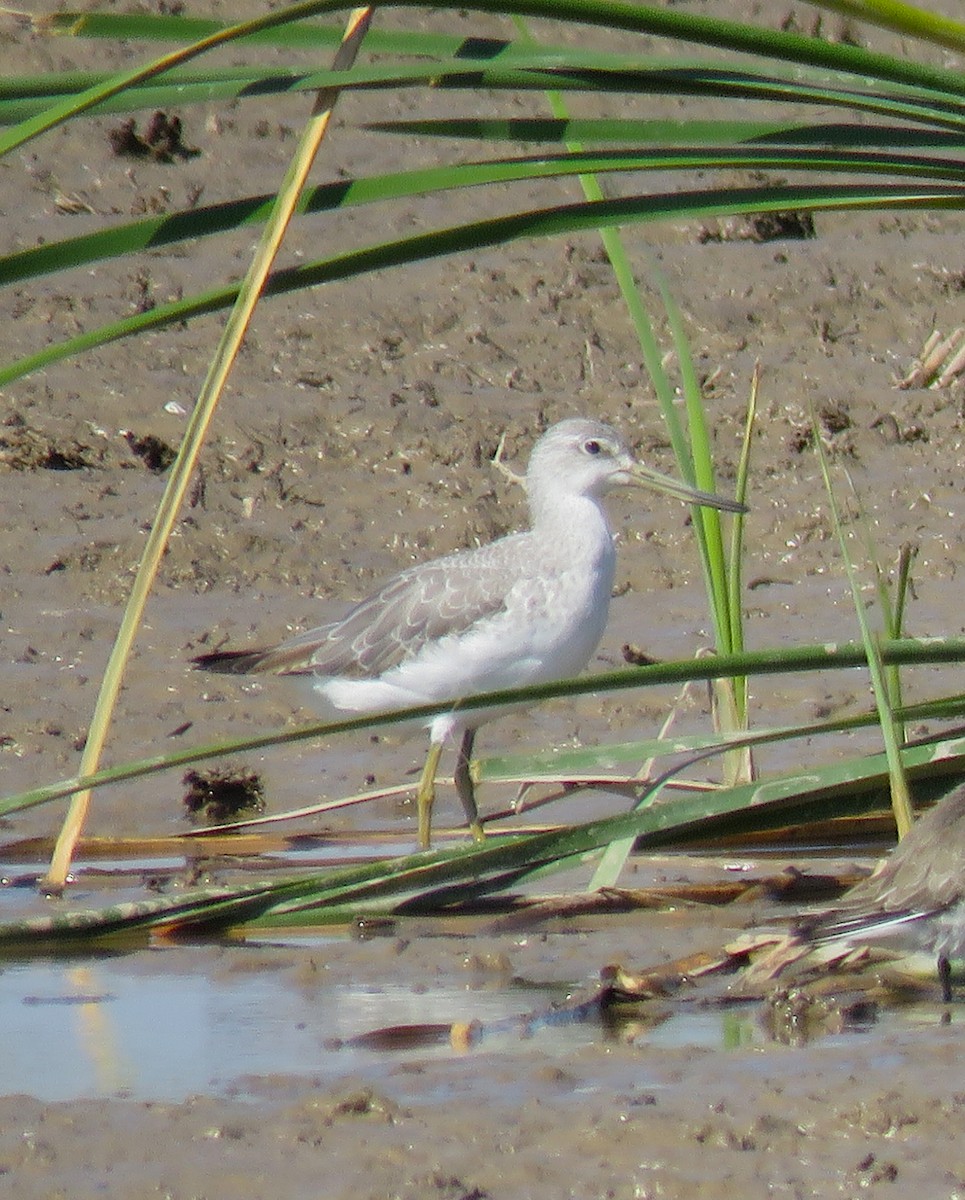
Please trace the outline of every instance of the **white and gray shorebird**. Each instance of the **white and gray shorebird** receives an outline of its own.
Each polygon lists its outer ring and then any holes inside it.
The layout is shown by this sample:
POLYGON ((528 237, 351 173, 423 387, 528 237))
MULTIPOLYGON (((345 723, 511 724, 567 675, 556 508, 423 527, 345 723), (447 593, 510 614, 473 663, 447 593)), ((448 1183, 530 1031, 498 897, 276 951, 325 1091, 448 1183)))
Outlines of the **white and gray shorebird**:
POLYGON ((934 956, 945 1003, 951 1000, 951 960, 965 958, 965 784, 952 790, 917 820, 912 828, 872 875, 848 890, 835 907, 802 922, 794 931, 795 940, 823 951, 872 945, 903 954, 919 952, 934 956))
MULTIPOLYGON (((640 464, 614 428, 594 420, 575 418, 562 421, 543 433, 532 452, 524 482, 531 515, 531 529, 401 571, 335 623, 316 628, 270 648, 209 653, 193 660, 199 668, 228 673, 262 672, 310 677, 314 691, 333 708, 366 714, 464 698, 483 692, 555 681, 579 674, 595 652, 607 620, 615 566, 613 537, 602 501, 607 492, 621 486, 646 486, 692 503, 735 512, 744 510, 738 502, 707 494, 640 464)), ((426 719, 431 744, 417 791, 419 844, 428 848, 437 769, 445 742, 458 743, 455 783, 474 837, 482 837, 469 766, 476 729, 509 709, 458 707, 426 719)))

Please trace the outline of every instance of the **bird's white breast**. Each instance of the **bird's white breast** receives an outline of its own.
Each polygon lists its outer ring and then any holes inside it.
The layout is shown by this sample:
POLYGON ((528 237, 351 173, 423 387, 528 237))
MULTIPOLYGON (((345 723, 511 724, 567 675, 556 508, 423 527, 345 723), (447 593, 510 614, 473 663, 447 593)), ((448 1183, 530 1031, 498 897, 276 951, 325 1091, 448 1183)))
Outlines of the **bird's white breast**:
POLYGON ((482 549, 482 561, 506 571, 505 607, 464 630, 426 644, 415 655, 377 678, 366 680, 338 678, 319 679, 315 686, 335 707, 356 711, 376 711, 560 679, 578 674, 592 657, 606 625, 615 567, 615 550, 602 508, 592 500, 576 496, 551 530, 540 528, 482 549))

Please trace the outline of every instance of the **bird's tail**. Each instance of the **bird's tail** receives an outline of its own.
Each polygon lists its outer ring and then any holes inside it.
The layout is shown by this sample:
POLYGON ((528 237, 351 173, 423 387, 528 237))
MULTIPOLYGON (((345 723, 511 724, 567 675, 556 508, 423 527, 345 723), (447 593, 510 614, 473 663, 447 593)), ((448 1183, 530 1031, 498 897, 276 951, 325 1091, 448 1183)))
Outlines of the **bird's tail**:
POLYGON ((196 657, 191 660, 195 669, 238 675, 253 673, 296 674, 304 673, 309 670, 304 646, 288 646, 249 650, 230 650, 207 653, 196 657))

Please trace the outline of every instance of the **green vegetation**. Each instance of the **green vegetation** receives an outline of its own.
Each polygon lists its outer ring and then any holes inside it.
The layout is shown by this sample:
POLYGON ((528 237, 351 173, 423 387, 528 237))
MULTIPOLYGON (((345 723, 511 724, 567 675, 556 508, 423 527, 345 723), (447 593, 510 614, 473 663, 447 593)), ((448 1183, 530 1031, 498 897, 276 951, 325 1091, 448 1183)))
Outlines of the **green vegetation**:
MULTIPOLYGON (((667 376, 652 322, 638 298, 616 230, 634 224, 725 215, 965 208, 965 75, 916 60, 915 47, 930 43, 965 52, 965 24, 890 0, 848 0, 816 6, 900 31, 909 41, 901 58, 809 34, 690 15, 673 8, 596 0, 479 2, 459 9, 525 19, 501 39, 387 31, 361 26, 343 42, 346 5, 320 0, 286 7, 234 28, 182 17, 65 12, 37 20, 39 29, 62 36, 123 39, 144 46, 146 68, 112 77, 74 72, 0 80, 0 155, 91 113, 135 114, 205 102, 290 93, 294 114, 316 99, 278 192, 128 221, 0 258, 0 287, 23 287, 39 277, 251 226, 265 230, 251 270, 239 285, 226 274, 209 289, 44 346, 19 360, 0 364, 0 386, 97 346, 222 310, 232 312, 159 512, 101 700, 82 777, 0 802, 6 814, 107 781, 226 752, 221 745, 98 774, 98 757, 143 605, 207 427, 254 305, 260 298, 513 241, 600 229, 630 312, 684 479, 715 491, 710 433, 678 303, 654 267, 680 378, 667 376), (445 196, 473 188, 576 177, 583 181, 584 199, 425 228, 418 234, 351 246, 295 268, 271 269, 289 219, 300 215, 445 196), (379 120, 376 94, 368 127, 389 137, 438 139, 437 166, 304 187, 339 94, 400 90, 475 89, 481 117, 379 120), (565 102, 583 92, 605 95, 613 112, 628 112, 637 97, 715 98, 733 105, 730 119, 569 119, 565 102), (314 50, 341 47, 332 69, 305 71, 257 61, 263 44, 314 50), (523 90, 550 95, 547 118, 506 119, 500 102, 523 90), (241 65, 208 67, 204 55, 231 40, 241 65), (679 44, 680 58, 649 54, 648 39, 657 36, 679 44), (467 138, 491 147, 485 158, 463 162, 460 143, 467 138), (148 62, 155 41, 179 48, 148 62), (754 183, 719 182, 737 171, 754 183), (606 34, 614 48, 591 48, 606 34)), ((306 908, 329 919, 351 907, 471 896, 638 836, 686 838, 704 821, 712 829, 766 820, 774 795, 782 808, 826 816, 861 808, 884 776, 877 755, 793 779, 753 781, 745 758, 736 785, 557 833, 403 860, 314 880, 280 881, 231 895, 177 901, 187 924, 305 918, 306 908)), ((862 719, 884 718, 891 770, 965 772, 956 735, 914 748, 900 746, 900 689, 881 664, 965 658, 962 641, 892 642, 866 628, 858 648, 802 647, 745 655, 740 614, 740 524, 728 547, 716 512, 701 509, 696 526, 720 658, 636 670, 538 690, 539 696, 716 676, 737 681, 718 706, 730 714, 719 737, 672 744, 675 753, 704 756, 763 741, 826 732, 832 724, 750 734, 744 678, 755 671, 785 671, 871 662, 877 677, 878 713, 862 719)), ((539 763, 478 763, 480 778, 539 776, 539 763)), ((566 770, 590 776, 623 748, 607 747, 584 751, 566 770)), ((177 916, 166 901, 140 905, 130 922, 169 924, 177 916)), ((76 922, 72 929, 100 933, 120 928, 113 916, 76 922)), ((961 697, 937 697, 932 713, 960 716, 961 697)), ((332 725, 266 736, 257 745, 315 735, 332 725)), ((81 811, 51 881, 63 880, 81 811)), ((738 484, 741 493, 754 472, 746 446, 738 484)), ((635 757, 656 757, 668 746, 648 743, 635 757)), ((63 936, 66 918, 35 927, 63 936)), ((891 619, 881 636, 899 637, 901 618, 891 619)), ((359 718, 336 727, 356 730, 374 722, 359 718)))

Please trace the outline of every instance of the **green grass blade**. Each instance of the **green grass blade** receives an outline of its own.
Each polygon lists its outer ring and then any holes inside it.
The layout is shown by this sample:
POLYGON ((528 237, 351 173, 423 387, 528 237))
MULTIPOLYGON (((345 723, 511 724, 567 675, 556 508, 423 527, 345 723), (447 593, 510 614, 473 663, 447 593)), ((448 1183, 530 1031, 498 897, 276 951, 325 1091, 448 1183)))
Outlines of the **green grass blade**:
MULTIPOLYGON (((675 404, 673 385, 665 369, 652 322, 644 304, 618 228, 602 227, 597 230, 634 329, 646 371, 654 387, 675 456, 678 469, 685 481, 693 485, 695 473, 691 441, 687 437, 675 404)), ((568 145, 571 158, 579 159, 584 168, 579 176, 581 187, 588 202, 599 205, 605 198, 596 171, 578 143, 572 143, 568 145)), ((555 90, 548 93, 548 102, 557 120, 565 121, 569 118, 562 96, 555 90)), ((707 549, 704 539, 704 526, 696 520, 700 559, 706 571, 707 549)), ((527 45, 535 44, 524 23, 517 17, 517 24, 527 45)), ((708 589, 708 595, 713 603, 713 593, 708 589)))
MULTIPOLYGON (((832 774, 816 779, 813 773, 736 788, 707 797, 687 798, 560 830, 417 854, 309 876, 294 876, 234 888, 207 889, 94 910, 61 913, 0 924, 0 945, 36 949, 159 930, 168 935, 206 934, 247 923, 307 925, 329 911, 363 913, 367 911, 426 909, 439 888, 448 903, 453 885, 496 877, 513 884, 522 873, 566 864, 620 839, 645 836, 648 846, 686 845, 689 841, 783 826, 806 817, 857 814, 873 808, 888 771, 881 755, 836 765, 832 774)), ((905 751, 908 767, 919 774, 939 772, 943 776, 965 773, 965 737, 905 751)))
MULTIPOLYGON (((701 760, 714 752, 722 754, 733 748, 761 746, 873 728, 880 721, 877 711, 868 710, 848 717, 797 726, 758 728, 752 732, 736 730, 730 733, 717 732, 646 738, 631 742, 486 757, 473 763, 473 779, 479 783, 550 783, 605 784, 609 782, 625 783, 629 777, 626 766, 678 756, 694 756, 701 760)), ((903 719, 941 718, 946 720, 965 716, 965 696, 959 695, 924 702, 898 711, 903 719)), ((948 733, 924 740, 944 740, 948 733)), ((638 779, 641 790, 647 787, 646 779, 638 779)))
MULTIPOLYGON (((499 0, 475 0, 470 9, 487 12, 511 11, 524 16, 538 16, 589 23, 750 53, 759 56, 823 66, 832 69, 889 77, 885 72, 900 74, 900 59, 840 43, 833 43, 790 32, 772 30, 729 20, 643 4, 602 0, 533 0, 504 4, 499 0)), ((965 37, 957 21, 946 25, 951 49, 965 50, 965 37)), ((409 7, 415 0, 395 0, 393 6, 409 7)), ((869 5, 882 6, 886 0, 864 0, 869 5)))
POLYGON ((879 647, 879 638, 871 629, 863 600, 855 566, 843 528, 825 451, 821 439, 821 431, 817 414, 812 410, 812 436, 824 482, 835 532, 847 573, 857 619, 867 654, 868 664, 889 769, 892 803, 899 837, 903 837, 911 828, 913 817, 908 782, 905 774, 900 751, 900 733, 892 706, 879 647))
MULTIPOLYGON (((779 211, 790 207, 805 210, 951 208, 965 208, 965 190, 951 186, 835 185, 816 187, 786 185, 764 189, 733 189, 625 197, 592 204, 577 204, 495 218, 371 246, 329 259, 273 273, 266 293, 281 294, 390 267, 503 244, 515 238, 549 236, 606 226, 666 219, 696 219, 742 212, 779 211)), ((155 329, 229 307, 237 295, 237 285, 213 289, 86 332, 0 367, 0 386, 77 353, 147 330, 155 329)))
MULTIPOLYGON (((163 494, 149 532, 100 687, 81 758, 81 774, 92 774, 99 764, 133 644, 164 553, 183 503, 210 423, 274 261, 340 94, 336 88, 319 93, 281 184, 274 208, 268 219, 213 356, 167 480, 163 494)), ((45 883, 55 891, 64 887, 72 855, 87 815, 91 792, 75 792, 57 842, 45 883)), ((355 9, 334 60, 335 69, 349 66, 357 54, 371 18, 371 10, 355 9)))
MULTIPOLYGON (((840 87, 704 65, 641 67, 633 63, 623 67, 586 65, 587 55, 571 55, 572 66, 544 65, 538 55, 511 68, 479 67, 465 60, 436 65, 393 63, 357 68, 338 81, 332 71, 246 70, 180 73, 155 64, 123 77, 94 75, 91 87, 78 92, 67 87, 70 81, 83 82, 83 77, 50 80, 48 92, 38 94, 36 84, 10 82, 0 90, 0 124, 22 123, 0 138, 0 146, 29 139, 72 117, 231 100, 258 100, 264 96, 311 91, 335 85, 342 90, 397 90, 402 87, 507 91, 546 90, 710 98, 832 107, 919 122, 961 131, 960 98, 953 92, 881 86, 874 90, 840 87)), ((425 120, 374 123, 369 127, 407 134, 471 136, 473 127, 497 137, 510 135, 514 122, 458 122, 425 120)), ((778 135, 773 122, 751 122, 749 127, 773 138, 778 135)), ((710 134, 722 132, 717 126, 747 122, 702 122, 710 134)), ((675 123, 658 122, 655 131, 666 139, 675 123)), ((524 134, 539 124, 521 120, 517 125, 524 134)))
MULTIPOLYGON (((662 663, 613 671, 521 689, 513 689, 391 712, 373 714, 332 722, 312 722, 293 729, 288 727, 240 739, 199 746, 101 770, 91 775, 38 787, 0 800, 0 816, 40 805, 92 787, 122 782, 157 772, 228 755, 411 720, 454 709, 471 702, 473 708, 497 707, 508 703, 527 702, 661 684, 678 685, 693 680, 867 667, 866 650, 860 643, 826 644, 815 646, 791 647, 662 663)), ((927 638, 884 642, 879 649, 884 663, 918 665, 965 663, 965 638, 927 638)))
MULTIPOLYGON (((850 152, 767 150, 737 146, 722 154, 712 148, 677 149, 667 152, 647 149, 502 159, 425 168, 320 185, 307 191, 299 210, 306 215, 457 189, 595 173, 626 171, 725 168, 767 170, 815 170, 965 181, 965 168, 955 159, 946 157, 850 152)), ((230 230, 263 221, 271 208, 274 196, 263 194, 118 224, 98 232, 51 242, 0 258, 0 286, 59 270, 230 230)))
MULTIPOLYGON (((200 72, 178 66, 260 22, 227 28, 125 76, 69 74, 63 78, 78 86, 88 81, 91 86, 59 103, 66 105, 61 117, 89 111, 127 89, 136 108, 148 104, 138 89, 151 88, 153 103, 181 104, 192 98, 258 98, 266 92, 334 86, 356 88, 419 86, 468 88, 609 91, 772 100, 838 106, 942 122, 961 129, 960 100, 964 90, 960 72, 932 70, 908 77, 908 64, 884 55, 882 61, 898 68, 901 84, 890 78, 894 72, 872 70, 869 63, 856 63, 855 84, 843 87, 841 79, 818 72, 773 68, 769 73, 710 62, 661 60, 655 67, 646 58, 569 48, 527 49, 507 43, 468 40, 451 50, 451 56, 429 63, 395 61, 359 67, 338 80, 330 70, 310 73, 266 68, 205 69, 200 72)), ((29 96, 44 105, 43 83, 11 78, 0 94, 25 105, 29 96)), ((65 89, 65 81, 48 74, 48 99, 55 108, 65 89)), ((281 10, 270 19, 283 22, 291 10, 281 10)), ((427 56, 414 43, 408 52, 427 56)), ((810 38, 812 48, 827 45, 810 38)), ((47 120, 41 112, 34 119, 47 120)))
POLYGON ((847 17, 853 18, 961 52, 965 49, 965 23, 898 0, 808 0, 814 5, 847 17))
POLYGON ((960 149, 965 143, 965 132, 902 125, 762 120, 656 120, 613 117, 588 119, 500 118, 436 118, 367 122, 364 129, 398 135, 494 141, 595 144, 617 142, 628 145, 709 147, 751 143, 763 145, 816 145, 841 148, 866 149, 873 146, 913 149, 960 149))
MULTIPOLYGON (((663 272, 651 257, 648 268, 660 294, 672 336, 681 377, 692 461, 693 480, 698 488, 717 491, 712 444, 702 393, 690 348, 683 317, 663 272)), ((718 653, 731 653, 735 648, 731 640, 732 621, 727 586, 727 563, 723 545, 722 526, 719 512, 701 507, 694 511, 694 525, 699 531, 708 594, 710 598, 715 630, 715 643, 718 653)))
POLYGON ((227 27, 135 70, 119 73, 78 94, 57 102, 37 115, 19 123, 0 135, 0 157, 62 123, 91 109, 137 83, 149 80, 180 64, 199 56, 214 48, 263 29, 267 29, 294 19, 296 15, 305 15, 336 6, 307 1, 250 21, 227 27))
MULTIPOLYGON (((544 18, 666 38, 687 43, 742 52, 761 57, 900 82, 936 81, 941 88, 948 72, 846 44, 830 42, 787 31, 766 29, 750 24, 624 0, 516 0, 515 4, 498 0, 478 0, 465 7, 470 11, 544 18)), ((295 5, 281 10, 275 23, 265 22, 258 36, 271 37, 270 30, 291 20, 296 10, 302 17, 340 11, 349 6, 335 0, 323 3, 295 5)), ((74 34, 96 33, 98 17, 94 14, 64 14, 60 19, 74 34)), ((392 0, 386 7, 448 10, 449 5, 438 0, 426 4, 411 0, 392 0)), ((949 29, 953 48, 962 49, 964 44, 953 22, 949 29)), ((294 30, 273 35, 290 39, 299 36, 294 30)), ((498 40, 491 49, 498 55, 501 46, 498 40)), ((207 31, 196 40, 217 35, 207 31)), ((130 34, 126 36, 148 36, 145 22, 143 35, 130 34)))
MULTIPOLYGON (((84 38, 104 38, 130 40, 194 41, 214 34, 225 27, 221 22, 184 15, 172 16, 143 13, 121 14, 69 11, 36 18, 39 29, 84 38)), ((963 35, 962 23, 895 0, 809 0, 814 5, 925 40, 960 48, 963 35)), ((442 55, 454 53, 465 39, 442 34, 420 33, 416 34, 373 31, 370 37, 373 53, 431 53, 442 55)), ((340 39, 341 31, 338 27, 299 23, 266 30, 250 37, 250 42, 297 48, 335 47, 340 39)))
MULTIPOLYGON (((471 162, 361 178, 318 186, 307 191, 299 210, 306 215, 464 188, 607 172, 681 169, 808 170, 962 181, 965 193, 965 169, 956 158, 883 153, 771 150, 737 146, 723 154, 711 148, 676 149, 668 153, 649 149, 471 162)), ((264 221, 273 204, 273 196, 264 194, 122 223, 81 236, 54 241, 0 258, 0 286, 114 257, 215 234, 264 221)), ((761 188, 762 201, 768 191, 761 188)))
MULTIPOLYGON (((143 41, 197 42, 224 31, 229 26, 217 20, 186 15, 170 16, 143 12, 121 13, 66 11, 47 15, 37 19, 42 30, 76 38, 143 41)), ((341 42, 344 30, 341 24, 325 24, 300 20, 263 28, 246 36, 246 45, 265 45, 310 51, 335 49, 341 42)), ((455 55, 465 48, 467 38, 428 31, 395 31, 376 28, 370 31, 366 44, 373 54, 414 54, 447 57, 455 55)), ((495 55, 500 53, 498 45, 490 43, 489 52, 495 55)), ((512 48, 507 42, 503 52, 512 48)))
MULTIPOLYGON (((742 611, 743 597, 742 577, 744 520, 740 519, 731 523, 732 539, 728 559, 727 589, 729 598, 728 610, 732 621, 730 647, 733 652, 739 653, 744 650, 742 611)), ((759 361, 754 368, 751 381, 743 436, 735 483, 735 497, 741 504, 747 502, 749 472, 761 372, 759 361)), ((741 707, 746 710, 747 696, 745 679, 740 700, 741 707)))
MULTIPOLYGON (((898 558, 898 575, 896 583, 896 603, 892 602, 866 513, 862 507, 850 472, 844 471, 845 476, 853 499, 857 507, 857 526, 863 538, 865 554, 873 570, 877 600, 881 616, 884 635, 891 639, 903 637, 905 609, 910 580, 909 571, 915 551, 907 544, 901 547, 898 558)), ((900 668, 892 665, 884 667, 884 677, 890 709, 896 710, 902 707, 902 692, 900 668)), ((902 743, 905 739, 904 718, 900 720, 895 713, 896 736, 902 743)))

